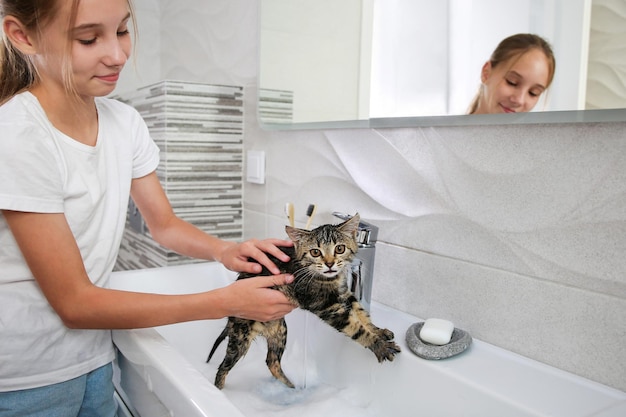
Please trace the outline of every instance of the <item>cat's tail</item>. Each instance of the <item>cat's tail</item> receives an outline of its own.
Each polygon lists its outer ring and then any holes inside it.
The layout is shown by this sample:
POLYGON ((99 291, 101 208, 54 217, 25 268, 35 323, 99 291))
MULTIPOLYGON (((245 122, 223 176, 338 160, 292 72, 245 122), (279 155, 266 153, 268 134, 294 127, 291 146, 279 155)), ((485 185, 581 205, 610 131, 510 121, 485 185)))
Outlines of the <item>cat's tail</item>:
POLYGON ((220 344, 224 341, 228 334, 228 326, 226 326, 216 340, 212 348, 206 361, 206 363, 208 363, 217 349, 220 344))

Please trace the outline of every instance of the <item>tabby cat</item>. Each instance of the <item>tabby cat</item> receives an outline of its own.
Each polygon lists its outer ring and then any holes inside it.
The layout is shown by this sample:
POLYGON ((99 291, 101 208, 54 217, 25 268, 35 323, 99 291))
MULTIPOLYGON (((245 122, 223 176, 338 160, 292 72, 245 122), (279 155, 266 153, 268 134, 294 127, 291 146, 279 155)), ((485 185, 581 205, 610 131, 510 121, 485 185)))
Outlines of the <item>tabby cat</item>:
MULTIPOLYGON (((331 326, 372 351, 380 362, 387 360, 392 361, 396 353, 400 352, 400 347, 393 341, 394 335, 392 331, 376 327, 371 321, 369 314, 362 307, 347 287, 347 277, 350 270, 350 265, 358 248, 356 238, 359 222, 359 214, 338 225, 323 225, 310 231, 286 226, 286 232, 294 244, 294 248, 282 248, 292 258, 287 264, 271 256, 273 262, 284 272, 294 274, 295 280, 290 284, 275 287, 301 308, 310 311, 331 326)), ((253 340, 259 335, 266 337, 268 348, 266 363, 273 376, 292 389, 294 384, 284 375, 280 362, 285 348, 287 336, 287 327, 284 319, 263 322, 233 317, 229 317, 226 326, 215 342, 207 360, 209 362, 217 348, 226 337, 229 339, 225 357, 218 369, 215 379, 215 386, 222 389, 228 373, 247 352, 253 340)), ((255 274, 241 273, 237 279, 251 278, 255 274)), ((265 267, 261 275, 271 275, 265 267)))

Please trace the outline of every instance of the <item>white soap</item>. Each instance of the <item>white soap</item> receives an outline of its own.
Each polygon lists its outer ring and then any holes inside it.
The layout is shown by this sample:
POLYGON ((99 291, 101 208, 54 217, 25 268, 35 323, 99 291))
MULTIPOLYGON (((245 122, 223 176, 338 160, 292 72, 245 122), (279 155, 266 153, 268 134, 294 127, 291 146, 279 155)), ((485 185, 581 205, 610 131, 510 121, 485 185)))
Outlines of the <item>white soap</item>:
POLYGON ((434 318, 431 318, 426 320, 422 328, 421 328, 419 336, 422 341, 436 345, 444 345, 449 343, 454 329, 454 324, 451 322, 446 320, 434 318))

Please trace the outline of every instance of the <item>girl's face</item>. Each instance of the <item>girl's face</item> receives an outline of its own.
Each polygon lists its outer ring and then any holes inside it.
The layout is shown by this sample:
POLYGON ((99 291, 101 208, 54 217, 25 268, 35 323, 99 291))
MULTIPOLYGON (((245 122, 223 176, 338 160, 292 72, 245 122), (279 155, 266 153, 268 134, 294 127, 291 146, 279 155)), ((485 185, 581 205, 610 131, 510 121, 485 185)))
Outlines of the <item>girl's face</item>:
POLYGON ((482 85, 483 89, 478 108, 474 114, 526 112, 532 110, 547 87, 549 76, 549 67, 547 58, 542 51, 534 48, 519 56, 515 56, 508 61, 500 63, 497 67, 493 68, 489 61, 484 65, 482 73, 482 85))
MULTIPOLYGON (((127 0, 81 0, 77 12, 75 24, 68 30, 72 49, 71 56, 72 71, 77 92, 82 97, 104 96, 112 92, 115 87, 120 74, 131 52, 131 39, 128 27, 130 16, 127 0)), ((40 72, 42 83, 51 82, 63 86, 62 65, 68 31, 67 25, 69 18, 72 0, 59 0, 61 7, 53 21, 44 28, 41 39, 42 45, 41 52, 36 58, 37 66, 40 72)))

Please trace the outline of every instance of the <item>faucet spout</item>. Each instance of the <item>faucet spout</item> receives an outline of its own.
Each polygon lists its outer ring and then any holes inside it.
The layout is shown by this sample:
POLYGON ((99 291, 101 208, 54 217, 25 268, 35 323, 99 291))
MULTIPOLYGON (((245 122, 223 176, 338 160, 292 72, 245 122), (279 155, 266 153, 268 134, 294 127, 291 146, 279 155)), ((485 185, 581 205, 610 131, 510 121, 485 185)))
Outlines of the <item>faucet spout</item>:
MULTIPOLYGON (((350 273, 348 277, 348 287, 366 311, 370 312, 372 290, 374 275, 374 267, 376 248, 375 244, 377 239, 378 231, 378 227, 360 220, 357 237, 358 245, 358 251, 350 266, 350 273)), ((352 216, 334 211, 333 215, 341 219, 346 220, 352 216)))
POLYGON ((371 300, 371 296, 373 284, 373 270, 375 258, 375 246, 368 246, 366 247, 359 247, 357 254, 351 264, 351 272, 348 281, 349 288, 366 311, 370 312, 371 300))

